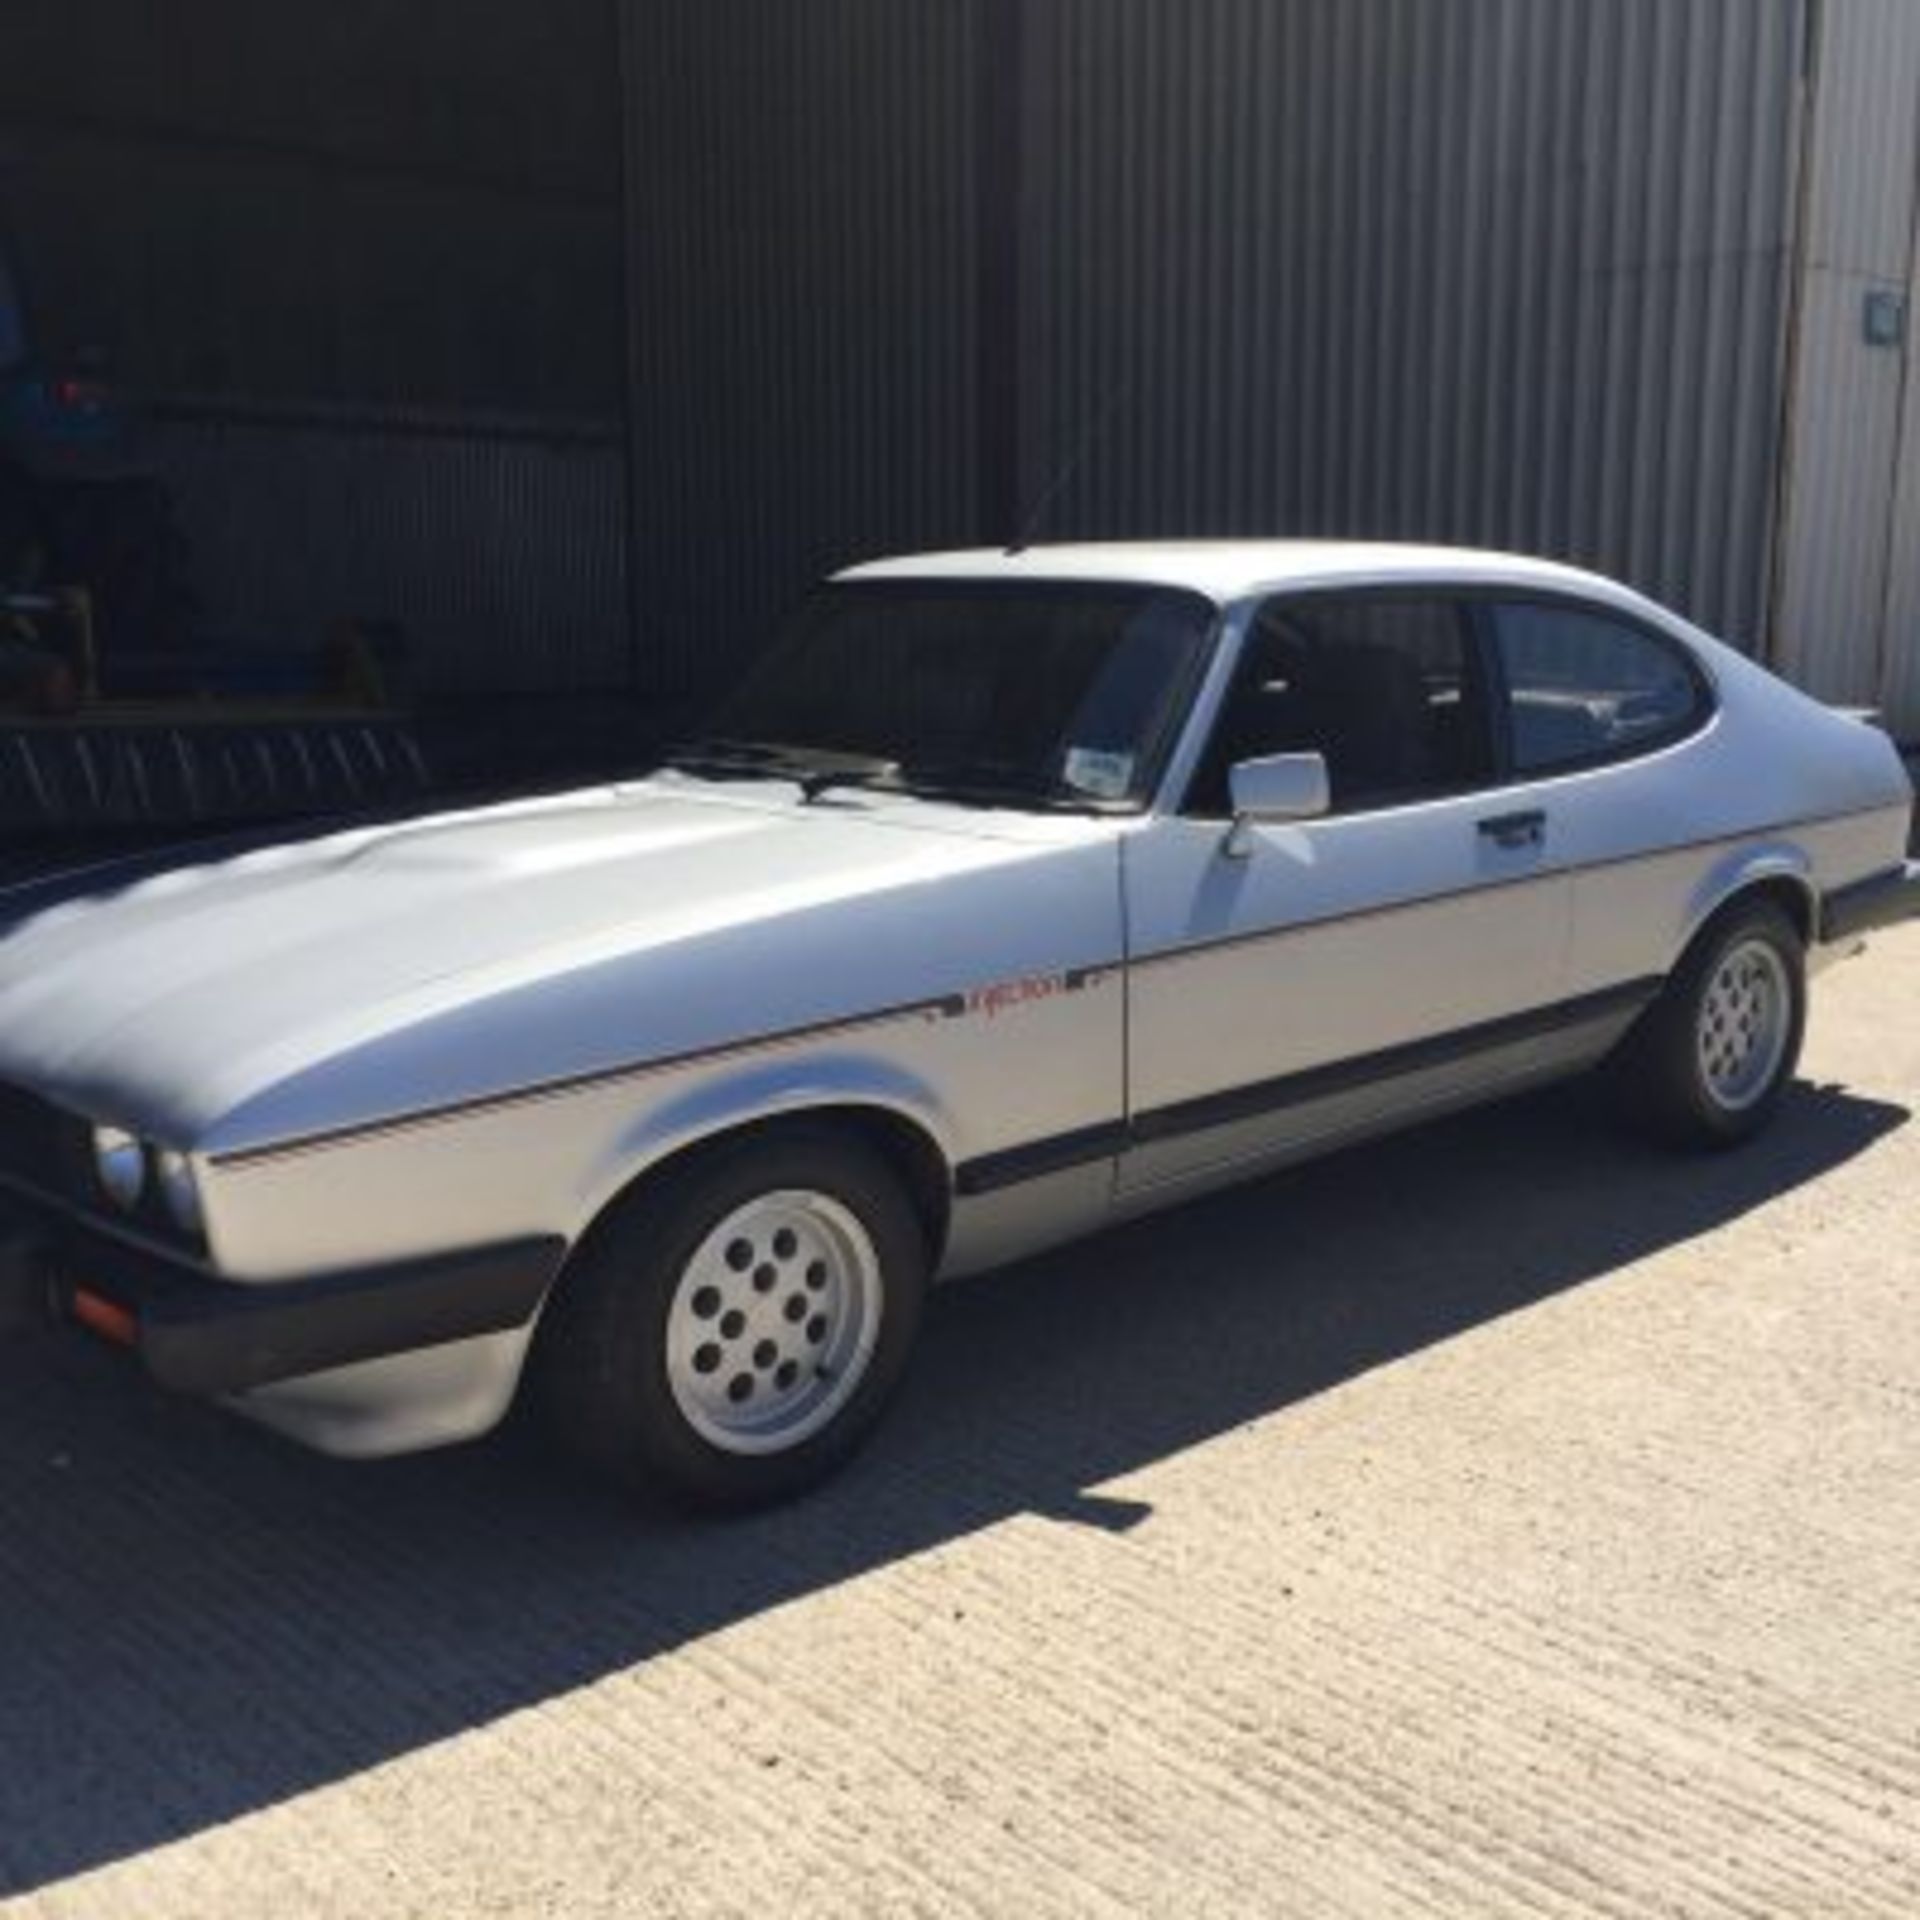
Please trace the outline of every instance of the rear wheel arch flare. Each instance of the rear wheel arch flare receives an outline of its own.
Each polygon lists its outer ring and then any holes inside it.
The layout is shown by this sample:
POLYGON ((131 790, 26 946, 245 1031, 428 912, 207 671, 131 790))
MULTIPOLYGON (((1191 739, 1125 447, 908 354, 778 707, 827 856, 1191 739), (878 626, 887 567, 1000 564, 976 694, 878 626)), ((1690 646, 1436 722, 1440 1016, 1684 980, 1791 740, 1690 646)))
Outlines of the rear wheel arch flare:
POLYGON ((1794 876, 1781 875, 1757 883, 1736 899, 1742 901, 1756 897, 1769 899, 1782 908, 1805 944, 1811 945, 1815 937, 1817 906, 1814 890, 1808 881, 1794 876))
POLYGON ((1617 1049, 1610 1064, 1614 1089, 1626 1112, 1655 1137, 1688 1148, 1729 1148, 1755 1136, 1769 1122, 1796 1068, 1804 1034, 1807 1003, 1805 949, 1793 915, 1804 904, 1781 892, 1781 881, 1772 877, 1735 891, 1701 924, 1660 993, 1617 1049))
POLYGON ((1817 935, 1817 889, 1804 854, 1782 847, 1742 858, 1738 866, 1730 865, 1709 876, 1695 897, 1690 921, 1673 965, 1679 966, 1707 932, 1732 912, 1759 900, 1771 901, 1785 913, 1804 945, 1812 945, 1817 935))

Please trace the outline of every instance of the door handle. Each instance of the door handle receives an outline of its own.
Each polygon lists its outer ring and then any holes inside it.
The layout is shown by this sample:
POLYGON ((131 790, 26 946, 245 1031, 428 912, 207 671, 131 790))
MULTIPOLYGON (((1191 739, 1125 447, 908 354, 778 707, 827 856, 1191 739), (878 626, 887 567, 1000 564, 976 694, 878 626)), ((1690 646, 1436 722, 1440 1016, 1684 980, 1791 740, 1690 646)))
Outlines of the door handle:
POLYGON ((1542 810, 1530 810, 1483 819, 1478 824, 1478 833, 1502 848, 1513 849, 1543 845, 1548 817, 1542 810))

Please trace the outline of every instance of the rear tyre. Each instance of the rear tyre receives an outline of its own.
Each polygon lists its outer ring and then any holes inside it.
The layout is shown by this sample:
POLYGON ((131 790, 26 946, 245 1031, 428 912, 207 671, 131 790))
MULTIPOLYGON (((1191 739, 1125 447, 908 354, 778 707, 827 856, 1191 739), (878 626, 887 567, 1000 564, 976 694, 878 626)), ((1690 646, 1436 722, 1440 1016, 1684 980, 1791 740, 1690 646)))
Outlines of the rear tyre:
POLYGON ((1804 941, 1788 915, 1773 902, 1758 899, 1729 907, 1702 931, 1663 991, 1616 1055, 1612 1076, 1625 1109, 1643 1129, 1672 1144, 1707 1149, 1736 1146, 1760 1133, 1772 1119, 1797 1067, 1805 1030, 1807 1001, 1804 941))
POLYGON ((826 1127, 793 1126, 733 1141, 617 1202, 575 1254, 543 1324, 532 1385, 550 1429, 572 1455, 627 1487, 687 1507, 740 1510, 791 1497, 835 1472, 867 1436, 901 1378, 918 1330, 927 1280, 928 1250, 923 1225, 890 1167, 863 1144, 826 1127))

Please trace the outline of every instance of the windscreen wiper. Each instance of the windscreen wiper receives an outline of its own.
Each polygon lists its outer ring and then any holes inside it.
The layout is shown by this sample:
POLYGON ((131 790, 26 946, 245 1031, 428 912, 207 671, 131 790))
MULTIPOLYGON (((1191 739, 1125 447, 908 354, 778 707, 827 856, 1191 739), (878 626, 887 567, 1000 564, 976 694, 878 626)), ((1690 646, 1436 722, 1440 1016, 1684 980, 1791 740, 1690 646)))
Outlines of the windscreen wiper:
POLYGON ((897 761, 876 758, 853 764, 836 765, 793 774, 805 802, 811 804, 829 792, 841 788, 857 790, 897 784, 901 768, 897 761))
POLYGON ((936 797, 964 804, 1003 806, 1040 811, 1096 812, 1106 810, 1098 800, 1051 781, 1034 780, 1029 769, 1013 762, 983 761, 909 762, 899 775, 901 786, 924 797, 936 797))
POLYGON ((808 804, 837 788, 861 788, 897 779, 899 762, 876 756, 848 754, 713 738, 671 747, 663 758, 663 765, 707 779, 774 779, 794 782, 808 804))

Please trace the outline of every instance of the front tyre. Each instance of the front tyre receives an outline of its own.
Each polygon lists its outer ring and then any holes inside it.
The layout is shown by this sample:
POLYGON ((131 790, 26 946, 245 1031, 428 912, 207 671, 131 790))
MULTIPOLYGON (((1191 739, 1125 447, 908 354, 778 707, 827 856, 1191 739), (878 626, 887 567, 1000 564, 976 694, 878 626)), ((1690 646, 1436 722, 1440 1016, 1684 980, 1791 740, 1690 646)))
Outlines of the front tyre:
POLYGON ((1615 1062, 1615 1080, 1633 1117, 1655 1134, 1675 1144, 1709 1148, 1733 1146, 1753 1137, 1770 1122, 1797 1066, 1805 1030, 1807 998, 1804 942, 1787 913, 1770 901, 1756 900, 1730 907, 1704 929, 1656 1002, 1630 1036, 1615 1062))
POLYGON ((792 1496, 832 1473, 864 1439, 899 1381, 917 1333, 927 1280, 926 1230, 889 1166, 859 1141, 826 1128, 795 1126, 742 1137, 631 1193, 604 1217, 570 1264, 542 1328, 533 1384, 550 1425, 574 1454, 629 1486, 693 1507, 741 1509, 792 1496))

